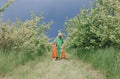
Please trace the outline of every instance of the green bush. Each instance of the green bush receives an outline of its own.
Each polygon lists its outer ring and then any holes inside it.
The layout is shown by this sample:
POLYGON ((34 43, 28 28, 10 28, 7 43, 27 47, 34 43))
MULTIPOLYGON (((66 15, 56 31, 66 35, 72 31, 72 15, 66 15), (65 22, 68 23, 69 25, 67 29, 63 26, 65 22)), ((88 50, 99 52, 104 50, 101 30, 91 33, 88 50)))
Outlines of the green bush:
POLYGON ((90 8, 86 10, 87 9, 81 9, 79 14, 75 16, 75 17, 71 19, 66 22, 65 23, 65 28, 68 34, 68 41, 69 39, 68 45, 77 48, 75 47, 80 48, 78 47, 87 49, 94 48, 101 48, 113 46, 120 47, 120 10, 119 5, 120 7, 120 1, 118 0, 96 0, 94 4, 94 7, 90 8))
POLYGON ((17 20, 15 23, 14 22, 11 26, 9 22, 7 22, 3 24, 0 25, 0 47, 5 50, 7 49, 7 50, 9 49, 18 51, 23 50, 25 49, 26 51, 31 52, 37 53, 39 49, 40 50, 43 49, 43 51, 46 47, 46 43, 47 44, 49 40, 47 36, 45 35, 45 31, 48 30, 51 24, 51 22, 47 24, 43 23, 39 24, 41 22, 42 18, 36 17, 35 17, 30 20, 26 20, 25 22, 19 21, 21 20, 17 20))

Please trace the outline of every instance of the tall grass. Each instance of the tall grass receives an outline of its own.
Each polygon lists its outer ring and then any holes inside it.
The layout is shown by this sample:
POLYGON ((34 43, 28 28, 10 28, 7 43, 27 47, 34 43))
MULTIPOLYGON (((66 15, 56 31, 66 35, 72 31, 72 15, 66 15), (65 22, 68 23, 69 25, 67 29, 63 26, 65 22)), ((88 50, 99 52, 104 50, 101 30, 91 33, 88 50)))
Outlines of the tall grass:
POLYGON ((43 54, 43 50, 42 52, 40 51, 37 52, 39 53, 32 53, 24 50, 16 51, 15 50, 9 51, 7 49, 6 53, 4 52, 2 52, 4 51, 0 49, 0 76, 3 76, 7 73, 11 71, 15 68, 21 65, 25 65, 28 61, 33 60, 38 57, 42 55, 43 54))
POLYGON ((106 49, 102 49, 92 50, 94 49, 86 50, 78 50, 74 51, 78 53, 75 53, 77 57, 80 57, 78 58, 86 62, 91 64, 96 68, 100 70, 106 75, 107 79, 120 79, 120 50, 119 49, 111 48, 104 48, 106 49))

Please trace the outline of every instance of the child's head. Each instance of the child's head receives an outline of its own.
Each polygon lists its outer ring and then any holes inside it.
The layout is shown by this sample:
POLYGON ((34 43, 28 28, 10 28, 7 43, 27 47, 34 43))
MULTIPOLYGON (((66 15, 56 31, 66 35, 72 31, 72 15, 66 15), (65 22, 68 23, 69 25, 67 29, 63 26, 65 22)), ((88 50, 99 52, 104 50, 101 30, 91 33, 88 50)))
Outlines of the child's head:
POLYGON ((62 38, 62 33, 60 33, 62 32, 58 33, 58 38, 62 38))

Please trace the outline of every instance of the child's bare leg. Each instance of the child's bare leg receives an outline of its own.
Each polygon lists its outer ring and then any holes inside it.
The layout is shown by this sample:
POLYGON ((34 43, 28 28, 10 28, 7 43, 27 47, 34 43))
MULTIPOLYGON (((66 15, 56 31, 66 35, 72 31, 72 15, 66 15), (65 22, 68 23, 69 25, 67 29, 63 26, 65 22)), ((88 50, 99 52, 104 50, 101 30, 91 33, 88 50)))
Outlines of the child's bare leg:
POLYGON ((55 59, 57 58, 53 58, 53 61, 57 60, 55 59))

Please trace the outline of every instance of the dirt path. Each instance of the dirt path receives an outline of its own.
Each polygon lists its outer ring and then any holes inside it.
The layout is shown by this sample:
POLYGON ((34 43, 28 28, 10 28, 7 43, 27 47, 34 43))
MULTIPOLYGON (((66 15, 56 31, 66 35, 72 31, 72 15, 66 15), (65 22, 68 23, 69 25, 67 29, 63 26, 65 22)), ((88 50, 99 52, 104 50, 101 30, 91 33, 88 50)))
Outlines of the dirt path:
POLYGON ((71 57, 73 56, 68 55, 68 59, 64 60, 52 61, 49 55, 48 57, 47 55, 46 59, 35 62, 31 62, 23 66, 17 68, 10 73, 8 73, 8 75, 4 78, 2 79, 104 79, 103 75, 99 72, 95 70, 91 67, 91 65, 86 64, 81 61, 76 60, 73 58, 71 57))

